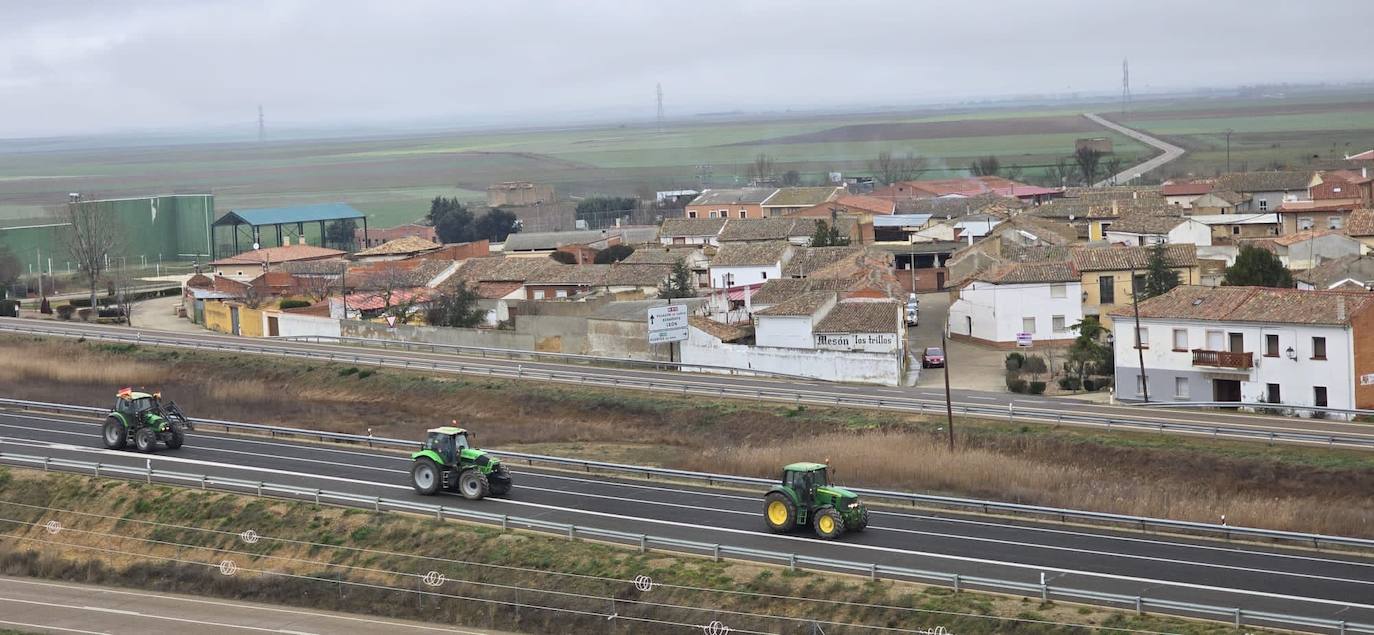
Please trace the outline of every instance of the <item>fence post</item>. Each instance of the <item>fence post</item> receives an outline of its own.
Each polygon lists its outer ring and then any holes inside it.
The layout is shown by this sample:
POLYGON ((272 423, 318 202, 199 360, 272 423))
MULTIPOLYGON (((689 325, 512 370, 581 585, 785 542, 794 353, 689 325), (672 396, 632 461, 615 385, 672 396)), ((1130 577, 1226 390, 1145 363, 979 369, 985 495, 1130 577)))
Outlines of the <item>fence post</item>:
POLYGON ((374 511, 379 512, 380 512, 380 505, 381 497, 376 497, 374 503, 374 511))
POLYGON ((788 554, 788 562, 789 570, 794 571, 796 570, 796 554, 788 554))
POLYGON ((315 493, 315 504, 318 506, 320 503, 321 490, 316 488, 315 493))
POLYGON ((260 497, 262 496, 262 492, 264 484, 262 481, 259 481, 257 485, 257 496, 260 497))
POLYGON ((712 554, 714 562, 718 562, 721 560, 720 553, 721 545, 717 543, 713 545, 712 554))
POLYGON ((503 514, 501 517, 501 527, 503 532, 508 531, 509 527, 509 523, 508 516, 503 514))
POLYGON ((955 592, 957 593, 961 592, 961 577, 959 574, 955 574, 953 578, 953 587, 955 592))
POLYGON ((1135 596, 1135 611, 1138 617, 1144 614, 1143 607, 1142 598, 1139 596, 1135 596))
POLYGON ((1008 406, 1008 423, 1014 423, 1014 402, 1009 401, 1008 406))
POLYGON ((145 459, 146 463, 146 479, 147 483, 151 484, 152 469, 151 464, 151 459, 145 459))
POLYGON ((208 477, 205 475, 201 475, 200 484, 203 491, 207 489, 207 483, 208 477))
POLYGON ((576 538, 575 534, 576 526, 570 524, 568 527, 568 540, 575 540, 576 538))
POLYGON ((94 477, 99 478, 100 463, 96 463, 94 467, 94 477))
POLYGON ((436 509, 436 520, 443 521, 443 507, 439 505, 436 509))
POLYGON ((647 534, 640 534, 639 539, 639 549, 641 553, 647 553, 647 534))
POLYGON ((1236 608, 1234 611, 1234 627, 1237 629, 1241 628, 1242 618, 1242 609, 1236 608))
POLYGON ((870 581, 876 581, 877 577, 877 564, 869 564, 869 577, 870 581))

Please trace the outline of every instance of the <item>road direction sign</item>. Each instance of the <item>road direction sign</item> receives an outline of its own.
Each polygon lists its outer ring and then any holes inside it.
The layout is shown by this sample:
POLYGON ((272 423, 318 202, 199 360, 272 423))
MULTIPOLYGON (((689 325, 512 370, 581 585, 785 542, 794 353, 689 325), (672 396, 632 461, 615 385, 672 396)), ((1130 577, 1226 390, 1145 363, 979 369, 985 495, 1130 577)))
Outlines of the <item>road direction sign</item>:
POLYGON ((688 307, 684 305, 668 305, 649 308, 647 313, 648 325, 648 342, 652 344, 685 341, 688 337, 688 307))

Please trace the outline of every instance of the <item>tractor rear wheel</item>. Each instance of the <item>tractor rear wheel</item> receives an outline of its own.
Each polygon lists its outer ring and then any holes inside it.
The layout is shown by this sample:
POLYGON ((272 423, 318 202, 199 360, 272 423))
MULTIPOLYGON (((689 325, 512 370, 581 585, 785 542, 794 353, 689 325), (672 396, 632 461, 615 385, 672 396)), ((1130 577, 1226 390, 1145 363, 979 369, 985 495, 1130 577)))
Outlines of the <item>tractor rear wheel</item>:
POLYGON ((461 473, 458 481, 460 494, 470 500, 479 500, 487 496, 490 491, 490 484, 488 478, 479 470, 475 468, 470 468, 461 473))
POLYGON ((764 508, 764 516, 770 530, 776 533, 788 532, 795 528, 797 516, 796 507, 788 496, 780 492, 772 492, 765 497, 764 508))
POLYGON ((136 449, 140 452, 149 453, 156 451, 157 439, 156 434, 150 427, 142 427, 135 432, 134 439, 136 449))
POLYGON ((830 540, 836 539, 845 532, 845 524, 842 515, 832 507, 824 506, 815 511, 813 526, 817 535, 823 539, 830 540))
POLYGON ((103 427, 102 434, 105 446, 110 449, 123 449, 127 442, 127 431, 123 423, 117 417, 111 416, 106 419, 103 427))
POLYGON ((434 461, 428 458, 423 457, 416 460, 411 469, 412 484, 416 492, 423 495, 433 495, 440 489, 441 481, 441 473, 434 461))
POLYGON ((174 450, 179 448, 183 445, 185 437, 184 432, 179 424, 173 423, 171 426, 170 436, 166 442, 167 448, 174 450))

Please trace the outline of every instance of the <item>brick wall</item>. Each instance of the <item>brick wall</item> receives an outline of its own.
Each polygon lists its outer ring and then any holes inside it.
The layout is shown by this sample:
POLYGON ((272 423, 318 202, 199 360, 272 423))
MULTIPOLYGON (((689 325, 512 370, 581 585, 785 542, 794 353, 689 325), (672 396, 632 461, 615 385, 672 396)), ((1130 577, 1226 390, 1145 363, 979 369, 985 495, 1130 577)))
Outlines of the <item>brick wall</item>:
POLYGON ((1354 394, 1354 408, 1374 408, 1374 385, 1361 385, 1360 376, 1374 373, 1374 310, 1368 308, 1352 316, 1351 320, 1353 344, 1354 394))

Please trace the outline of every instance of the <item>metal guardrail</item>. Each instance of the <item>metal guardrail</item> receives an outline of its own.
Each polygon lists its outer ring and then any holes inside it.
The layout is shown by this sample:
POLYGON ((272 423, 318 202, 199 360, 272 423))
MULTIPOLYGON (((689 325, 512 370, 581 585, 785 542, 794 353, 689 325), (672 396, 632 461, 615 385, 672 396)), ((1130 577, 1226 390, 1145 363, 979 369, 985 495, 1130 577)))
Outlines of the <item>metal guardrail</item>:
MULTIPOLYGON (((647 551, 656 550, 708 556, 717 561, 727 558, 783 565, 796 569, 854 574, 874 580, 884 579, 943 585, 958 591, 981 590, 1039 598, 1043 601, 1055 599, 1125 608, 1142 615, 1148 612, 1226 620, 1238 628, 1246 625, 1291 628, 1319 628, 1342 634, 1353 633, 1374 633, 1374 625, 1327 618, 1284 614, 1050 585, 1042 575, 1041 583, 1025 582, 826 558, 589 527, 565 523, 401 500, 271 483, 154 469, 150 459, 144 468, 12 453, 0 451, 0 463, 102 476, 175 483, 227 491, 370 509, 376 512, 393 511, 499 526, 504 531, 516 528, 563 536, 571 540, 580 538, 602 540, 647 551)), ((1122 580, 1120 576, 1082 571, 1069 571, 1063 573, 1107 580, 1122 580)), ((1249 592, 1237 589, 1231 592, 1244 595, 1249 592)))
MULTIPOLYGON (((688 376, 627 377, 574 370, 483 365, 458 361, 419 360, 376 354, 309 350, 216 340, 193 340, 132 332, 126 333, 54 326, 35 327, 0 318, 0 331, 177 347, 239 353, 250 353, 421 371, 446 372, 509 379, 530 379, 559 383, 642 390, 692 396, 762 400, 788 404, 864 408, 918 414, 944 414, 945 402, 926 399, 829 392, 830 386, 792 387, 735 386, 688 376)), ((967 416, 1059 425, 1068 425, 1261 441, 1350 447, 1374 450, 1374 428, 1367 437, 1338 434, 1119 417, 1049 408, 955 403, 953 413, 967 416)))
POLYGON ((1287 410, 1301 412, 1317 412, 1356 416, 1374 416, 1374 410, 1366 409, 1348 409, 1318 406, 1277 403, 1208 401, 1202 402, 1180 401, 1153 401, 1149 402, 1120 400, 1123 405, 1137 406, 1144 408, 1225 408, 1229 409, 1246 408, 1261 410, 1287 410))
MULTIPOLYGON (((985 513, 1008 513, 1067 522, 1071 520, 1113 525, 1142 530, 1152 529, 1220 536, 1226 539, 1243 538, 1276 540, 1320 547, 1324 545, 1374 549, 1374 540, 1359 538, 1117 514, 888 490, 851 487, 847 488, 865 497, 919 505, 936 506, 985 513)), ((536 463, 577 468, 585 472, 597 471, 702 482, 712 485, 725 484, 767 487, 775 483, 773 479, 624 464, 500 450, 487 448, 501 457, 523 461, 530 465, 536 463)), ((378 447, 418 448, 419 441, 192 417, 191 421, 200 427, 207 426, 266 434, 272 437, 293 437, 350 443, 378 447)), ((105 414, 108 409, 93 407, 0 398, 0 405, 29 410, 105 414)))
POLYGON ((364 347, 379 347, 386 350, 395 349, 417 352, 443 353, 457 355, 476 355, 485 359, 488 355, 502 359, 527 359, 534 361, 545 359, 556 362, 593 364, 648 368, 656 370, 673 369, 690 372, 709 372, 732 375, 770 377, 824 383, 829 383, 822 379, 762 370, 670 361, 618 358, 566 353, 415 342, 377 338, 359 338, 355 337, 306 335, 302 336, 279 336, 271 339, 312 343, 330 343, 349 344, 364 347))

